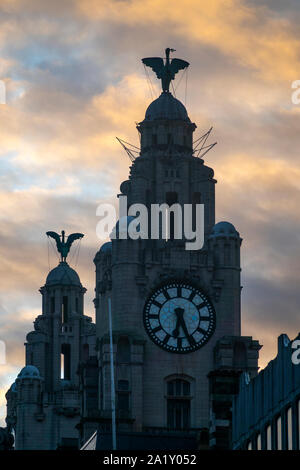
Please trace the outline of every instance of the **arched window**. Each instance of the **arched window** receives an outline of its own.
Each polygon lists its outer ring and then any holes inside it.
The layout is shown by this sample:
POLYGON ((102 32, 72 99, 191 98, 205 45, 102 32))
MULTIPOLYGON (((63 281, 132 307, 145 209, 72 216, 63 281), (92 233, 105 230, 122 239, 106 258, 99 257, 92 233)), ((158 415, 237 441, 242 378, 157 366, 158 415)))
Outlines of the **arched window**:
POLYGON ((190 406, 191 396, 190 383, 189 381, 177 378, 179 379, 174 379, 167 382, 167 425, 169 429, 179 430, 190 429, 190 406))
POLYGON ((286 421, 287 439, 287 450, 292 450, 293 448, 293 437, 292 418, 292 409, 290 405, 289 407, 286 411, 286 421))
POLYGON ((276 422, 276 446, 277 450, 282 450, 282 427, 281 416, 278 416, 276 422))
POLYGON ((64 324, 68 322, 69 307, 68 302, 68 296, 63 296, 62 305, 62 324, 64 324))
POLYGON ((71 378, 71 345, 69 344, 62 344, 61 349, 61 379, 68 380, 72 379, 71 378))
POLYGON ((122 337, 118 340, 117 347, 117 354, 116 359, 118 363, 129 363, 130 361, 130 345, 129 341, 127 337, 122 337))
POLYGON ((269 423, 266 428, 266 449, 268 450, 272 450, 272 437, 271 426, 269 423))
POLYGON ((257 436, 256 444, 257 450, 262 450, 262 442, 261 435, 260 432, 257 436))
POLYGON ((171 191, 166 193, 166 204, 171 205, 178 202, 178 196, 177 192, 173 192, 171 191))

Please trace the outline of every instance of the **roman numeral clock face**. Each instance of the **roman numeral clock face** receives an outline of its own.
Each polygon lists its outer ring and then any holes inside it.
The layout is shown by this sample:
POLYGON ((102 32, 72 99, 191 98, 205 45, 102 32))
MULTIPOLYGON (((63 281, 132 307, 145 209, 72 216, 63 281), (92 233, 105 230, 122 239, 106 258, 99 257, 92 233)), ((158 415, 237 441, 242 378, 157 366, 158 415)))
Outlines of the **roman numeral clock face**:
POLYGON ((200 290, 185 282, 175 281, 164 285, 157 289, 150 297, 146 303, 144 310, 144 322, 145 328, 152 341, 162 348, 170 352, 179 353, 188 353, 196 350, 203 346, 209 339, 212 335, 215 329, 215 312, 213 307, 209 300, 200 290))

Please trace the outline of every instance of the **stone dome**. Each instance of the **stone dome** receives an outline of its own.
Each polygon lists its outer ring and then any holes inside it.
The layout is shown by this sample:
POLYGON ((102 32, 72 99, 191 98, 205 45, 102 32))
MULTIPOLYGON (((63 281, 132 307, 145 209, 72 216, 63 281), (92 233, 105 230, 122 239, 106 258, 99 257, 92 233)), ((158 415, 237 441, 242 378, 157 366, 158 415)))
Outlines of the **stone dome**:
POLYGON ((112 251, 112 242, 107 242, 103 244, 100 249, 99 252, 104 254, 108 253, 112 251))
POLYGON ((70 285, 81 286, 80 278, 79 277, 75 270, 70 267, 67 262, 60 262, 58 266, 50 271, 47 277, 46 281, 46 285, 70 285))
POLYGON ((41 379, 41 378, 38 368, 32 365, 27 365, 21 370, 17 377, 17 381, 19 379, 28 379, 33 378, 42 380, 41 379))
POLYGON ((170 93, 168 92, 163 92, 160 96, 149 105, 146 111, 145 117, 145 121, 162 120, 166 119, 169 120, 182 120, 190 122, 185 106, 170 93))
POLYGON ((239 237, 239 233, 235 229, 234 225, 226 221, 222 221, 215 224, 209 237, 239 237))
POLYGON ((112 250, 112 242, 107 242, 103 244, 97 252, 94 258, 94 262, 96 263, 100 258, 101 255, 104 255, 111 254, 112 250))
POLYGON ((9 391, 13 393, 17 393, 17 385, 15 381, 11 386, 9 390, 9 391))

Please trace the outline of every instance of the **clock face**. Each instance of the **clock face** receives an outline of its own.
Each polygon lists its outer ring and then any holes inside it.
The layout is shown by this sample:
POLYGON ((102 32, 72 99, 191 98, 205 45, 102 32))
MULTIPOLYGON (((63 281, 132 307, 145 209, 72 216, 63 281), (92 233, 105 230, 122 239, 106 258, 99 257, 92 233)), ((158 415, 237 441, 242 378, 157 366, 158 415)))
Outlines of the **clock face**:
POLYGON ((207 342, 214 332, 216 320, 214 308, 206 296, 197 288, 183 281, 175 281, 165 284, 152 293, 145 305, 144 312, 144 323, 146 331, 152 340, 159 346, 168 351, 176 353, 188 353, 197 350, 207 342))

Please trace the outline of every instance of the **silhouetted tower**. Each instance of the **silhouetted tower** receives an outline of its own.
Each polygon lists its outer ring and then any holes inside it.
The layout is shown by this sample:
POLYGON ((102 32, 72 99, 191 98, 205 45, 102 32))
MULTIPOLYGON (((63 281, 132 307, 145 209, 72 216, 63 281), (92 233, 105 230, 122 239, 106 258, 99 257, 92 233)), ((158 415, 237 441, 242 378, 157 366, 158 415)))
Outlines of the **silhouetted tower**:
MULTIPOLYGON (((241 340, 241 313, 240 248, 242 240, 234 226, 228 222, 215 223, 215 186, 214 171, 196 156, 193 147, 193 134, 197 126, 192 123, 183 104, 164 88, 162 94, 148 106, 144 120, 137 125, 141 143, 140 155, 133 161, 128 180, 120 184, 121 195, 127 196, 128 208, 137 202, 146 205, 150 214, 153 204, 180 204, 183 212, 185 204, 191 204, 193 211, 197 204, 204 204, 204 246, 197 250, 186 250, 184 236, 176 240, 174 222, 170 219, 168 239, 121 239, 120 232, 132 223, 133 217, 119 221, 115 229, 117 237, 103 245, 95 257, 96 273, 96 310, 97 338, 99 346, 100 421, 107 422, 111 413, 108 349, 108 297, 112 299, 118 425, 119 430, 157 432, 163 431, 208 433, 212 408, 210 398, 209 372, 222 369, 247 370, 253 375, 257 372, 258 344, 251 339, 241 340), (233 359, 237 349, 233 344, 240 340, 245 346, 244 362, 233 359), (223 346, 230 336, 230 358, 223 346)), ((153 68, 159 77, 166 66, 160 58, 149 58, 142 61, 153 68)), ((153 221, 149 218, 149 238, 153 221)), ((217 445, 211 437, 211 446, 217 445)), ((193 214, 191 224, 195 223, 193 214)))

